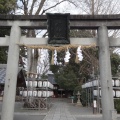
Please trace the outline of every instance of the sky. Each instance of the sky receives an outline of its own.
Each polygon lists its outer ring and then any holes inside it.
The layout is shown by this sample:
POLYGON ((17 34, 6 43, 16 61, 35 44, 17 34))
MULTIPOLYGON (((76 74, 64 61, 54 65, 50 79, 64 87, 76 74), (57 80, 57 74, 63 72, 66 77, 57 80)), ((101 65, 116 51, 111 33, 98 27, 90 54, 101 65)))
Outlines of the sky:
MULTIPOLYGON (((48 11, 46 12, 57 13, 55 12, 60 13, 66 13, 75 14, 79 14, 79 12, 78 8, 73 5, 72 3, 67 2, 63 2, 60 4, 56 6, 58 7, 53 7, 55 8, 51 9, 48 11)), ((43 9, 46 9, 56 4, 56 1, 60 2, 61 1, 63 0, 46 0, 47 2, 44 3, 43 9)), ((23 14, 23 10, 21 9, 16 9, 16 14, 23 14)), ((19 6, 19 8, 20 8, 24 7, 22 6, 22 2, 19 0, 17 1, 19 2, 17 2, 19 6)), ((28 6, 28 10, 31 8, 32 0, 29 0, 28 4, 29 2, 28 6)), ((37 2, 36 2, 33 14, 35 13, 38 7, 37 2)), ((38 4, 40 1, 41 0, 38 0, 38 4)))

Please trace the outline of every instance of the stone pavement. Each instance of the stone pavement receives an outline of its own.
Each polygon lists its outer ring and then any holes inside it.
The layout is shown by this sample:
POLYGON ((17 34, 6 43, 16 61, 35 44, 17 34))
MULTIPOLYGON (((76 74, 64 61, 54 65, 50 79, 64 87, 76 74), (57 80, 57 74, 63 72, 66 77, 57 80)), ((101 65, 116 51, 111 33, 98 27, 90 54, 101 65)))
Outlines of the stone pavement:
MULTIPOLYGON (((28 110, 22 109, 23 103, 21 102, 16 102, 15 105, 14 119, 12 120, 43 120, 46 115, 47 114, 49 110, 39 110, 41 111, 35 110, 28 110)), ((1 116, 2 106, 2 102, 0 102, 0 114, 1 116)))
POLYGON ((68 101, 67 101, 64 99, 58 99, 55 101, 54 99, 53 106, 48 113, 44 119, 45 120, 77 120, 76 118, 78 118, 78 119, 79 120, 79 117, 80 117, 82 116, 83 120, 86 115, 87 117, 87 114, 92 115, 92 109, 90 108, 86 109, 83 107, 77 106, 73 104, 72 104, 68 101))
MULTIPOLYGON (((102 120, 102 115, 100 114, 93 114, 93 112, 92 108, 82 107, 74 105, 76 104, 71 104, 70 101, 69 101, 66 99, 57 99, 55 100, 54 98, 53 102, 53 106, 50 110, 46 116, 43 120, 102 120)), ((117 116, 119 116, 118 119, 119 120, 120 120, 120 115, 117 116)))
MULTIPOLYGON (((48 110, 42 110, 38 111, 34 110, 25 110, 21 109, 22 105, 22 103, 16 103, 15 108, 14 120, 102 120, 102 115, 100 114, 93 114, 92 108, 76 106, 75 104, 71 104, 71 103, 70 99, 64 99, 58 98, 60 99, 55 98, 53 99, 52 100, 52 105, 50 109, 48 110)), ((118 115, 118 119, 116 120, 120 120, 120 115, 118 115)), ((1 103, 0 105, 0 111, 1 109, 1 103)))
POLYGON ((14 120, 43 120, 45 116, 43 115, 27 115, 23 114, 25 115, 22 114, 20 115, 14 115, 14 120))
POLYGON ((72 116, 68 110, 66 103, 62 102, 58 102, 56 105, 54 102, 54 105, 50 110, 44 119, 45 120, 75 120, 73 116, 72 116))

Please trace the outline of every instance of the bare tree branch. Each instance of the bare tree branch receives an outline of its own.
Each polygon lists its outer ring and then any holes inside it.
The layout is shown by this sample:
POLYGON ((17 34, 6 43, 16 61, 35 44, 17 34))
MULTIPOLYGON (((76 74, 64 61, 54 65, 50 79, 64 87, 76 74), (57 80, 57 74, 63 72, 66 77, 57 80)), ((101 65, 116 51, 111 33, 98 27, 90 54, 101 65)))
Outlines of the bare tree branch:
POLYGON ((72 4, 77 7, 79 6, 77 5, 76 5, 74 1, 68 0, 68 2, 72 4))
POLYGON ((41 0, 40 4, 35 14, 35 15, 39 15, 40 12, 46 0, 41 0))
POLYGON ((30 11, 29 12, 30 15, 32 15, 33 10, 35 2, 37 1, 35 0, 33 0, 30 11))
POLYGON ((28 13, 27 2, 25 0, 21 0, 22 4, 23 2, 24 10, 24 14, 27 15, 28 13))
POLYGON ((28 3, 29 0, 26 1, 27 7, 28 5, 29 1, 28 3))
POLYGON ((62 0, 64 1, 59 2, 52 6, 44 10, 43 11, 41 14, 41 15, 45 13, 47 11, 55 7, 63 2, 67 1, 66 0, 62 0))
POLYGON ((46 31, 43 36, 44 37, 46 37, 48 32, 46 31))

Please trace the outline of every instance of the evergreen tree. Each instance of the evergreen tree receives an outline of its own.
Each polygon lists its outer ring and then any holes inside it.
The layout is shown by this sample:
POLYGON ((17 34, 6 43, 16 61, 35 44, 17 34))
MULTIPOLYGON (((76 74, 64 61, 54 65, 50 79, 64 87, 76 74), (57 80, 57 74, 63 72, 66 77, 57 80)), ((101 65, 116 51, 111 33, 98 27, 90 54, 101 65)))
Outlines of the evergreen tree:
MULTIPOLYGON (((12 14, 14 9, 15 9, 16 4, 16 0, 0 0, 0 14, 3 15, 1 14, 7 15, 8 14, 12 14)), ((3 63, 1 64, 5 63, 6 64, 7 63, 7 59, 8 47, 0 47, 0 63, 3 63)), ((0 37, 5 37, 5 35, 10 35, 10 29, 0 29, 0 37)))
POLYGON ((14 0, 0 0, 0 14, 12 14, 14 9, 15 9, 16 5, 16 2, 18 1, 14 0))

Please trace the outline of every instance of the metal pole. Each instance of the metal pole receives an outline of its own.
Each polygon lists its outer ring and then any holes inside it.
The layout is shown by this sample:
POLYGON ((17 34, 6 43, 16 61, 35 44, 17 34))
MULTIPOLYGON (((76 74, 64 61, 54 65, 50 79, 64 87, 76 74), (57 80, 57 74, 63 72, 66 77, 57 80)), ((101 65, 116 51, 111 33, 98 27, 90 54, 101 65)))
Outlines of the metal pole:
POLYGON ((94 79, 92 81, 92 104, 94 100, 94 93, 93 95, 94 87, 93 83, 94 79))
POLYGON ((87 91, 88 95, 88 108, 89 106, 89 88, 87 88, 88 92, 87 91))
POLYGON ((98 32, 98 36, 99 52, 99 60, 100 74, 101 88, 102 106, 103 120, 116 120, 116 115, 114 109, 113 92, 112 83, 111 70, 110 55, 109 46, 108 35, 108 31, 106 26, 101 26, 100 28, 99 26, 98 32))
POLYGON ((97 112, 100 113, 100 87, 99 89, 100 85, 99 78, 98 76, 98 80, 97 93, 97 112))
POLYGON ((5 84, 4 93, 3 102, 2 111, 1 120, 13 120, 14 114, 15 97, 16 93, 16 85, 17 79, 18 69, 19 53, 19 45, 18 47, 17 42, 18 44, 21 36, 21 31, 19 25, 18 27, 19 22, 15 21, 13 24, 12 29, 11 27, 10 39, 9 48, 8 57, 7 64, 6 77, 5 84))
MULTIPOLYGON (((86 104, 86 108, 87 106, 87 88, 85 88, 85 92, 86 104)), ((83 84, 86 84, 86 77, 85 79, 85 83, 83 84)))
POLYGON ((91 95, 92 97, 91 92, 91 86, 90 89, 90 108, 91 106, 91 100, 92 98, 91 95))

